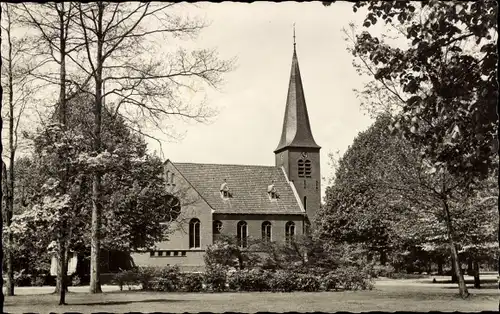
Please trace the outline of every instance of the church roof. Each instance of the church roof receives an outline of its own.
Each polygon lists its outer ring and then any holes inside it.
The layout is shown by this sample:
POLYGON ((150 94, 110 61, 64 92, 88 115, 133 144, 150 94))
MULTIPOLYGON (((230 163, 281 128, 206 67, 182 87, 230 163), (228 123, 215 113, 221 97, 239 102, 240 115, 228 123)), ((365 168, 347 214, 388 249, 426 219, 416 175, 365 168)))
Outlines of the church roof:
POLYGON ((304 214, 305 212, 282 168, 271 166, 212 164, 182 163, 171 163, 217 213, 264 214, 304 214), (271 199, 268 194, 268 186, 273 183, 275 190, 279 195, 278 199, 271 199), (221 186, 224 182, 230 193, 230 198, 221 198, 221 186))
POLYGON ((303 88, 295 46, 294 46, 290 78, 283 126, 281 138, 275 153, 276 153, 287 147, 312 148, 321 148, 316 143, 312 135, 308 114, 303 88))

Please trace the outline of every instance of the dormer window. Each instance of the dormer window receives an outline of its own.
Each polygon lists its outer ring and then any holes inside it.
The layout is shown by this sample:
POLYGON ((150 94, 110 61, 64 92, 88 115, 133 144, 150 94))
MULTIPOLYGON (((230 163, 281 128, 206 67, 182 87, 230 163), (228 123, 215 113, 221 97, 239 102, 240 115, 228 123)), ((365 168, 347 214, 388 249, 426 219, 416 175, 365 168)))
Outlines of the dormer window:
POLYGON ((279 194, 277 192, 273 181, 273 184, 269 185, 267 191, 269 196, 271 200, 273 199, 277 199, 279 198, 279 194))
POLYGON ((170 176, 171 172, 168 170, 166 170, 165 173, 165 181, 167 185, 170 185, 170 176))
POLYGON ((175 185, 174 182, 174 173, 168 170, 165 172, 165 176, 166 184, 169 185, 175 185))
POLYGON ((222 184, 220 188, 221 197, 225 199, 232 197, 232 194, 231 194, 227 183, 225 179, 223 184, 222 182, 222 184))

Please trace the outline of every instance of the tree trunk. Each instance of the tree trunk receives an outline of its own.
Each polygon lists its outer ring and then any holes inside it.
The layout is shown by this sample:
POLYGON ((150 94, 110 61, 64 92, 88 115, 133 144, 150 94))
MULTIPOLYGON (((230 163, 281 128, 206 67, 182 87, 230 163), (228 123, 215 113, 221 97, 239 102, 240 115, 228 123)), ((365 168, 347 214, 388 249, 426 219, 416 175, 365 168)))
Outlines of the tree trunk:
MULTIPOLYGON (((3 203, 3 199, 4 195, 3 188, 5 178, 2 174, 0 177, 1 188, 0 189, 0 209, 2 209, 3 203)), ((3 281, 4 280, 0 281, 0 288, 2 292, 1 294, 0 292, 0 302, 1 306, 0 311, 3 311, 4 298, 3 289, 3 281)), ((3 261, 4 254, 3 245, 0 245, 0 261, 3 261)), ((0 225, 3 229, 4 220, 3 218, 3 214, 0 214, 0 225)), ((0 130, 3 129, 3 118, 2 120, 0 116, 0 130)), ((0 140, 0 157, 3 151, 3 146, 1 142, 0 140)), ((0 243, 3 243, 3 232, 0 232, 0 243)), ((3 267, 0 267, 0 275, 3 279, 3 267)), ((3 209, 1 212, 3 213, 3 209)), ((2 163, 3 165, 3 160, 2 163)))
POLYGON ((102 291, 100 281, 100 243, 101 211, 100 199, 101 181, 101 176, 97 173, 93 173, 93 193, 92 197, 93 201, 92 213, 91 240, 91 261, 90 284, 90 293, 101 293, 102 291))
MULTIPOLYGON (((8 180, 6 180, 7 185, 6 194, 6 225, 8 229, 10 227, 13 214, 14 196, 14 183, 15 178, 14 174, 15 154, 16 149, 14 141, 14 131, 15 127, 14 122, 14 103, 13 62, 12 45, 10 27, 11 23, 10 18, 9 9, 7 9, 8 24, 6 28, 9 48, 8 49, 8 75, 9 103, 8 101, 9 109, 9 159, 10 163, 8 173, 8 180)), ((7 235, 5 261, 7 270, 6 293, 9 296, 14 296, 14 291, 13 260, 12 249, 13 239, 10 230, 7 235)))
POLYGON ((61 235, 58 245, 58 267, 59 287, 59 305, 66 305, 65 299, 67 290, 67 252, 65 243, 64 239, 64 235, 61 235))
MULTIPOLYGON (((13 208, 13 197, 12 197, 10 180, 11 179, 7 180, 8 176, 8 172, 5 164, 2 160, 2 178, 5 180, 2 185, 3 199, 5 206, 5 212, 2 212, 2 216, 5 220, 7 228, 9 225, 12 217, 12 213, 10 209, 13 208)), ((4 256, 5 260, 7 276, 6 281, 6 295, 10 296, 14 296, 14 287, 15 285, 13 273, 13 257, 10 248, 12 244, 12 234, 9 232, 7 236, 4 256)))
MULTIPOLYGON (((102 207, 100 202, 101 184, 101 173, 96 170, 93 173, 92 195, 93 205, 92 210, 91 233, 91 260, 90 293, 102 293, 100 281, 100 252, 101 223, 102 207)), ((98 10, 96 23, 98 27, 97 34, 97 48, 95 81, 96 87, 94 110, 94 129, 93 150, 96 155, 101 154, 101 135, 102 113, 103 61, 103 32, 102 27, 103 21, 104 7, 102 2, 97 2, 98 10)))
POLYGON ((479 289, 480 289, 480 269, 479 264, 477 260, 474 260, 473 264, 474 280, 474 288, 479 289))
MULTIPOLYGON (((66 49, 66 39, 67 35, 65 31, 65 15, 67 12, 65 11, 64 2, 62 2, 59 10, 58 8, 59 20, 60 63, 59 92, 58 121, 64 132, 66 129, 66 69, 65 65, 66 49)), ((65 300, 67 287, 67 261, 66 256, 67 252, 66 247, 66 241, 70 241, 66 238, 67 218, 61 210, 59 214, 61 218, 57 242, 58 248, 58 273, 57 275, 59 283, 59 305, 64 305, 66 304, 65 300)), ((67 193, 67 180, 68 164, 65 156, 59 156, 61 162, 64 166, 64 170, 61 174, 61 180, 60 189, 62 194, 67 193)))
POLYGON ((452 261, 455 269, 454 273, 457 275, 459 289, 459 293, 462 298, 467 298, 469 295, 460 264, 458 254, 454 240, 453 233, 454 235, 452 221, 447 201, 444 198, 442 201, 443 209, 445 213, 446 222, 449 245, 451 253, 452 261))
POLYGON ((452 270, 451 275, 451 283, 456 283, 458 282, 458 278, 456 274, 456 267, 453 261, 453 258, 451 261, 452 270))

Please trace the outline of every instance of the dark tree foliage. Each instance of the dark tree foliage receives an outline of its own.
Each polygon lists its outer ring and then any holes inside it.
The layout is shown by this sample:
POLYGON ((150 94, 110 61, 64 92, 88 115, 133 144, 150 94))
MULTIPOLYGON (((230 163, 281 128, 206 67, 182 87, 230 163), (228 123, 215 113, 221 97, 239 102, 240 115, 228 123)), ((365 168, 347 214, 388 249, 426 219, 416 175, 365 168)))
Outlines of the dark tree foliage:
POLYGON ((393 123, 437 167, 445 167, 447 171, 474 186, 475 179, 484 179, 490 172, 497 147, 495 143, 498 120, 496 109, 498 96, 496 39, 497 35, 496 1, 459 2, 455 1, 364 1, 354 4, 354 12, 361 8, 367 9, 367 14, 363 26, 368 29, 357 35, 353 55, 367 62, 372 70, 373 78, 387 87, 387 92, 395 94, 402 104, 402 110, 393 123), (373 35, 369 28, 378 22, 394 25, 407 40, 408 48, 402 48, 387 44, 383 39, 373 35), (390 86, 398 86, 402 92, 398 92, 390 86))

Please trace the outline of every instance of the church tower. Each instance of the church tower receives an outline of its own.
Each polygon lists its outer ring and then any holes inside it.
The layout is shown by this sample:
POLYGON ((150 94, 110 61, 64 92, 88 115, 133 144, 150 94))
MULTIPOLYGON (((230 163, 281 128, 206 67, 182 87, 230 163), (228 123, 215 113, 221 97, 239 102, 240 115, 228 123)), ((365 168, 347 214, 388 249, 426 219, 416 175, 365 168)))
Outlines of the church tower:
POLYGON ((293 182, 307 214, 309 221, 313 222, 315 214, 320 207, 321 201, 320 145, 317 145, 312 135, 297 57, 294 30, 294 45, 290 77, 282 133, 280 141, 275 151, 274 150, 276 166, 284 168, 289 180, 293 182))

